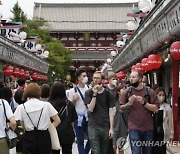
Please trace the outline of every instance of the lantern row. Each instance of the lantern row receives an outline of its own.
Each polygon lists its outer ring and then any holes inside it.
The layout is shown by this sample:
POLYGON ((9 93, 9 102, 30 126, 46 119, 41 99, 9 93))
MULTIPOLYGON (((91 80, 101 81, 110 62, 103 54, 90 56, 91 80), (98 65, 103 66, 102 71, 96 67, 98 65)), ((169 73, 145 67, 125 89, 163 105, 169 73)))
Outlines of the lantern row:
POLYGON ((21 77, 27 79, 31 77, 33 80, 38 81, 43 80, 41 81, 45 81, 49 78, 47 76, 38 74, 37 73, 33 73, 30 75, 29 71, 25 71, 24 69, 14 68, 12 66, 8 65, 7 67, 6 65, 3 69, 3 72, 5 76, 11 76, 11 75, 15 77, 21 77))

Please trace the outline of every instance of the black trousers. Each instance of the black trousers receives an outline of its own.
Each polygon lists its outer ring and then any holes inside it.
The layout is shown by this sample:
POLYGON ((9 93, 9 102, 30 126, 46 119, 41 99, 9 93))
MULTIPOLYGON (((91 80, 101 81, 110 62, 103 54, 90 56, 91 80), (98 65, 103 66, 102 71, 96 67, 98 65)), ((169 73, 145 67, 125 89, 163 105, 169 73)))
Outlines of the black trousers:
POLYGON ((23 144, 23 154, 51 154, 51 142, 50 135, 48 131, 48 130, 35 130, 31 131, 26 131, 24 135, 23 144))
MULTIPOLYGON (((62 149, 62 154, 72 154, 72 144, 67 144, 69 145, 61 145, 62 149)), ((52 154, 60 154, 60 150, 52 150, 52 154)))

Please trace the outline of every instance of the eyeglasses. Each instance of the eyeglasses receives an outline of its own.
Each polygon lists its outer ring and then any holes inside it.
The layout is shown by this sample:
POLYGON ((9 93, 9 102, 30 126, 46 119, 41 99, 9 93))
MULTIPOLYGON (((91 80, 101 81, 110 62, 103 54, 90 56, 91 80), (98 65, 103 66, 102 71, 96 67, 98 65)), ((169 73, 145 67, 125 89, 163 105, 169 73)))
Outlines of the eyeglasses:
POLYGON ((98 77, 93 77, 94 81, 95 79, 99 80, 102 78, 98 77))

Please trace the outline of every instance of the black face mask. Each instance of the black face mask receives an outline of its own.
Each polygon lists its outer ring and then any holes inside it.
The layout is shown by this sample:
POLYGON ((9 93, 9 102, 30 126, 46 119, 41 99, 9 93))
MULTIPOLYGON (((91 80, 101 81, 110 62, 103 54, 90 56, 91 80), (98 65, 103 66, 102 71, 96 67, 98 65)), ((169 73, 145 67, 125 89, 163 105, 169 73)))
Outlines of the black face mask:
POLYGON ((131 83, 131 86, 136 87, 134 88, 138 87, 139 83, 139 81, 138 81, 134 83, 131 83))

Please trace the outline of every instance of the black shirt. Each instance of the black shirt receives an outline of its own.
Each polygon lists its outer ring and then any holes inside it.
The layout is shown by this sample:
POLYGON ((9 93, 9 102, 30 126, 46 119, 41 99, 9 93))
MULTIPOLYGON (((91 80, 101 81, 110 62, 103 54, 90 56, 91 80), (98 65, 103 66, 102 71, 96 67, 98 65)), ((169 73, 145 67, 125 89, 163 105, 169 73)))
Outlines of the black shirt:
MULTIPOLYGON (((97 94, 96 99, 96 104, 94 109, 93 112, 89 112, 89 120, 88 125, 93 127, 96 126, 104 127, 108 127, 110 126, 109 117, 109 108, 113 108, 115 105, 115 100, 112 94, 113 93, 111 93, 105 89, 104 90, 101 94, 97 94)), ((85 104, 90 104, 90 103, 92 99, 92 89, 90 89, 85 92, 85 104)))

